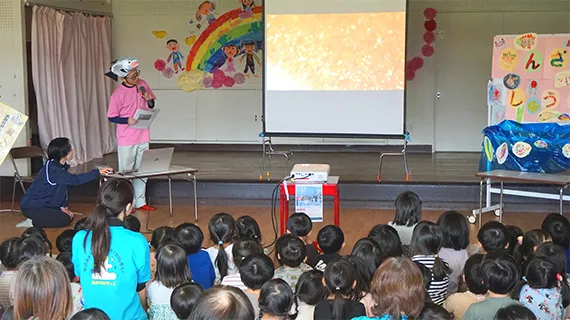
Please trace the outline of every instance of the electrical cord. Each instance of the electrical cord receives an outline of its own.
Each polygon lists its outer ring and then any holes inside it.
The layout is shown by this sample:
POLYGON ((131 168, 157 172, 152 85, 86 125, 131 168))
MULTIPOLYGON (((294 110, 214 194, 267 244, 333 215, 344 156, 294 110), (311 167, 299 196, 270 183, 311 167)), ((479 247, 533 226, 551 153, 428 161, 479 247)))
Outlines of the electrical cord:
MULTIPOLYGON (((277 200, 279 197, 279 188, 284 181, 292 180, 293 176, 294 175, 290 175, 280 180, 275 186, 272 192, 271 203, 271 217, 272 227, 274 234, 274 238, 272 242, 263 248, 268 248, 274 245, 278 238, 277 214, 276 205, 277 207, 277 200)), ((267 254, 270 255, 274 252, 274 248, 267 254)))

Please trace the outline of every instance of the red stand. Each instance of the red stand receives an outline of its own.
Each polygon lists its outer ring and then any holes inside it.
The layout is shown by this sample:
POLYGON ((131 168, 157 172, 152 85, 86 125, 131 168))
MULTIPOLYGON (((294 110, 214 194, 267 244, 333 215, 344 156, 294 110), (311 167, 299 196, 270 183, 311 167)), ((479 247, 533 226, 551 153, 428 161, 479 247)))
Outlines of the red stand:
MULTIPOLYGON (((340 201, 338 185, 339 177, 337 176, 330 176, 327 182, 322 184, 323 186, 323 196, 332 196, 334 201, 334 225, 339 227, 340 221, 340 201)), ((280 235, 284 234, 286 230, 286 226, 289 216, 289 200, 287 200, 287 194, 285 191, 285 184, 282 183, 280 186, 280 223, 279 225, 280 235)), ((295 187, 295 183, 286 183, 287 190, 290 197, 294 197, 296 189, 295 187)))

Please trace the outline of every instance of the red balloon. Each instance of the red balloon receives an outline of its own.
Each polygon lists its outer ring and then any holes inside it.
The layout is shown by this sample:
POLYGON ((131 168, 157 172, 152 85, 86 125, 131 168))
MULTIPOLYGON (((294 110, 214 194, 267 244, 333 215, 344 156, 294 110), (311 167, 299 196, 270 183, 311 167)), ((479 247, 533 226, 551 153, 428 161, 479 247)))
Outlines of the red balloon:
POLYGON ((424 15, 427 20, 433 20, 437 16, 437 12, 436 9, 432 8, 426 8, 424 11, 424 15))
POLYGON ((216 89, 218 89, 222 87, 223 85, 223 79, 221 80, 217 80, 215 79, 212 83, 212 87, 216 89))
POLYGON ((217 80, 223 83, 223 81, 225 78, 225 72, 219 69, 216 71, 215 71, 213 76, 214 80, 217 80))
POLYGON ((415 71, 413 70, 408 70, 406 73, 406 81, 412 81, 415 77, 415 71))
POLYGON ((417 70, 421 69, 424 65, 424 59, 421 57, 414 57, 411 61, 412 66, 413 64, 413 69, 416 70, 417 70))
POLYGON ((435 53, 435 49, 429 44, 427 44, 422 47, 422 55, 425 57, 430 57, 435 53))
POLYGON ((226 77, 223 82, 224 84, 224 86, 229 87, 233 87, 235 83, 234 79, 231 77, 226 77))
POLYGON ((423 38, 426 43, 430 44, 434 42, 435 42, 435 33, 430 31, 426 31, 424 34, 423 38))
POLYGON ((437 27, 437 24, 435 20, 429 20, 424 23, 425 30, 431 32, 435 31, 437 27))

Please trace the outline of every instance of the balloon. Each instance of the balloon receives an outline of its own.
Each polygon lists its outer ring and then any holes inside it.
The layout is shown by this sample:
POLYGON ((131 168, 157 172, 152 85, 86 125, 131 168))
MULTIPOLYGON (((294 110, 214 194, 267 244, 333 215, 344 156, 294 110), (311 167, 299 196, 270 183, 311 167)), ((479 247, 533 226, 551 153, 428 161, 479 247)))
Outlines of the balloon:
POLYGON ((160 59, 159 59, 154 62, 154 66, 157 71, 162 72, 166 67, 166 62, 164 60, 160 59))
POLYGON ((213 75, 214 80, 219 80, 223 81, 225 79, 225 75, 224 71, 223 71, 219 69, 218 70, 214 72, 214 77, 213 75))
POLYGON ((434 54, 435 50, 430 44, 427 44, 422 47, 422 53, 424 57, 430 57, 434 54))
POLYGON ((207 76, 203 78, 202 83, 205 88, 210 88, 212 87, 213 79, 212 77, 208 76, 207 76))
POLYGON ((233 78, 236 84, 241 84, 245 83, 245 78, 244 74, 240 73, 236 73, 233 78))
POLYGON ((425 22, 424 25, 426 31, 430 31, 432 32, 437 29, 437 24, 435 20, 429 20, 425 22))
POLYGON ((432 8, 426 8, 424 11, 424 15, 427 20, 434 20, 437 15, 437 13, 436 9, 432 8))
POLYGON ((224 86, 229 87, 233 87, 235 83, 234 79, 231 77, 226 77, 223 82, 224 86))
POLYGON ((435 40, 435 33, 431 31, 426 31, 424 34, 423 38, 426 43, 430 44, 434 42, 435 40))
POLYGON ((414 80, 415 76, 415 71, 411 70, 408 70, 406 73, 406 79, 407 81, 411 81, 414 80))
POLYGON ((215 77, 212 83, 212 87, 215 89, 218 89, 222 87, 223 85, 223 80, 215 79, 215 77))
POLYGON ((424 59, 420 57, 414 57, 411 61, 412 66, 413 64, 413 69, 416 70, 421 69, 424 65, 424 59))
POLYGON ((174 70, 170 67, 166 68, 162 71, 163 76, 168 79, 170 79, 172 78, 174 74, 174 70))

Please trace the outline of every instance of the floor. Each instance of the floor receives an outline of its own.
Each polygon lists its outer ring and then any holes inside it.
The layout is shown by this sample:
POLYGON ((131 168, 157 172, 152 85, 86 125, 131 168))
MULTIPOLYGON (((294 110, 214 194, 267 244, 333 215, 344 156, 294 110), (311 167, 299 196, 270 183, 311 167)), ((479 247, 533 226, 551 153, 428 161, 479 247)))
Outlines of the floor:
MULTIPOLYGON (((358 239, 365 237, 370 229, 377 224, 385 224, 393 218, 393 211, 387 210, 342 208, 341 217, 341 227, 345 233, 346 245, 345 254, 349 254, 350 250, 358 239)), ((221 212, 226 212, 231 214, 236 218, 243 215, 249 215, 255 218, 261 227, 263 243, 267 245, 271 244, 274 238, 271 219, 271 207, 249 206, 245 203, 238 206, 203 205, 199 207, 199 220, 197 224, 202 228, 207 238, 207 223, 214 214, 221 212)), ((159 206, 156 211, 150 214, 150 220, 147 228, 152 229, 166 225, 174 227, 184 222, 194 222, 192 206, 181 206, 175 207, 174 216, 170 217, 167 206, 159 206)), ((504 216, 504 224, 514 224, 526 230, 540 227, 544 214, 530 213, 509 213, 504 216)), ((13 227, 16 223, 22 220, 23 216, 15 216, 11 213, 1 213, 0 218, 0 240, 20 235, 24 230, 13 227)), ((87 214, 93 209, 93 204, 73 204, 69 207, 76 212, 87 214)), ((442 211, 426 211, 422 212, 425 220, 436 221, 442 211)), ((64 229, 48 229, 47 233, 55 247, 55 239, 64 229)), ((146 229, 147 213, 136 212, 135 214, 141 221, 143 233, 146 229)), ((325 222, 332 223, 332 209, 325 208, 325 222)), ((476 225, 471 225, 471 242, 476 244, 476 225)), ((313 237, 324 224, 314 224, 313 231, 313 237)), ((496 218, 491 214, 484 215, 484 221, 496 218)), ((209 240, 205 239, 204 246, 210 246, 209 240)), ((7 208, 9 204, 3 202, 2 207, 7 208)), ((467 215, 468 209, 460 212, 467 215)), ((145 235, 150 240, 150 232, 145 235)), ((80 219, 82 216, 77 215, 76 219, 80 219)))
MULTIPOLYGON (((259 181, 262 156, 261 152, 189 151, 176 151, 172 161, 172 165, 180 165, 193 167, 199 170, 198 179, 202 180, 235 181, 259 181)), ((478 182, 474 175, 478 170, 480 153, 451 153, 409 153, 408 160, 412 182, 425 183, 435 183, 439 182, 454 183, 473 183, 478 182)), ((295 163, 325 163, 331 165, 331 175, 341 176, 343 182, 376 182, 379 164, 379 154, 367 152, 295 152, 295 163)), ((391 182, 405 181, 403 157, 385 157, 382 172, 382 181, 391 182)), ((117 154, 111 154, 103 158, 76 168, 77 172, 89 170, 95 165, 105 164, 117 168, 117 154)), ((275 178, 280 178, 288 174, 286 167, 286 162, 283 157, 273 156, 271 175, 275 178)))

